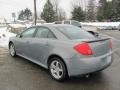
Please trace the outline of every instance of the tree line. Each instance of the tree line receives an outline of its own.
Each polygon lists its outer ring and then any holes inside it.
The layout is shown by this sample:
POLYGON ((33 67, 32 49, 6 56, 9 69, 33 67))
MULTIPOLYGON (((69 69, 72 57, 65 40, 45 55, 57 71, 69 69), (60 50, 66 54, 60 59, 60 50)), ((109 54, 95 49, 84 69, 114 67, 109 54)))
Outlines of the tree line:
MULTIPOLYGON (((95 0, 89 0, 88 3, 87 8, 83 10, 83 9, 80 4, 79 0, 78 1, 75 5, 75 2, 72 6, 71 16, 70 20, 71 19, 79 21, 120 21, 120 0, 111 0, 113 1, 105 0, 99 0, 98 4, 97 2, 96 4, 95 0)), ((38 18, 40 18, 46 21, 46 22, 50 22, 64 20, 66 19, 66 13, 59 5, 59 0, 47 0, 43 8, 43 10, 38 18)), ((30 9, 26 8, 25 10, 21 10, 18 16, 18 19, 21 20, 32 20, 33 16, 33 15, 30 9)))

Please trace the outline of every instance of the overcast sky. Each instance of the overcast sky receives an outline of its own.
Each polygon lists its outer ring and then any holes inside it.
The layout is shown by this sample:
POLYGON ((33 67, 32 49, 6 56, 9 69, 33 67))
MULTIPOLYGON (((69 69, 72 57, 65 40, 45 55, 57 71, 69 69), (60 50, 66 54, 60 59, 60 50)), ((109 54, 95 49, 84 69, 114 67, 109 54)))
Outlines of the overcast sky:
MULTIPOLYGON (((23 9, 28 8, 32 10, 32 13, 34 9, 33 6, 33 1, 35 0, 0 0, 0 18, 12 19, 11 18, 11 13, 14 12, 15 12, 17 15, 19 11, 23 9)), ((85 5, 86 5, 88 0, 63 0, 59 0, 60 6, 61 7, 64 9, 67 14, 67 17, 71 16, 70 15, 71 10, 72 6, 71 8, 71 1, 73 3, 77 3, 79 1, 81 2, 81 6, 85 7, 85 5)), ((40 13, 38 13, 39 15, 42 10, 43 7, 46 1, 47 0, 36 0, 37 2, 37 11, 40 13)))

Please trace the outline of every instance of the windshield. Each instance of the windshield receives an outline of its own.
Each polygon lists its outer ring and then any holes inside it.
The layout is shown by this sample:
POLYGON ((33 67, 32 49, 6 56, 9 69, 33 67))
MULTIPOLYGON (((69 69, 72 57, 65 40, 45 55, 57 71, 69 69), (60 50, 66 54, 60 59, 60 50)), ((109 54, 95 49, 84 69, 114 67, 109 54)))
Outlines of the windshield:
POLYGON ((68 38, 72 40, 77 39, 95 39, 95 37, 89 33, 78 27, 74 26, 59 26, 55 28, 57 28, 57 30, 58 30, 62 33, 68 38))

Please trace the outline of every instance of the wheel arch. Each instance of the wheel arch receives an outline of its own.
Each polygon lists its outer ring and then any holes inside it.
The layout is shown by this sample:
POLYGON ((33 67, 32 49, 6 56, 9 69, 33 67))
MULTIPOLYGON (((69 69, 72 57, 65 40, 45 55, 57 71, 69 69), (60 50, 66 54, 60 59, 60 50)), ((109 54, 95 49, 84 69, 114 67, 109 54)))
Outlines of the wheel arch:
POLYGON ((9 48, 10 46, 10 44, 14 43, 11 41, 9 41, 8 46, 9 48))
POLYGON ((64 57, 60 57, 62 56, 55 54, 53 54, 49 56, 47 60, 47 66, 48 66, 51 58, 55 57, 60 58, 60 60, 64 63, 67 73, 68 76, 68 70, 67 65, 64 59, 62 58, 64 57))
POLYGON ((52 54, 48 57, 47 62, 47 66, 49 63, 51 58, 55 57, 59 58, 65 63, 64 59, 59 55, 55 54, 52 54))

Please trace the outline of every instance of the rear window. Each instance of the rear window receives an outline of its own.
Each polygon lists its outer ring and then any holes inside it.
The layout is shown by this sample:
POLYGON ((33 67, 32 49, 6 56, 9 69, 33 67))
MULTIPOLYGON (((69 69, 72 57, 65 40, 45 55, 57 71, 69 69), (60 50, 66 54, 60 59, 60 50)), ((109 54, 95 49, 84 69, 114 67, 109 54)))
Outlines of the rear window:
POLYGON ((57 30, 58 30, 62 33, 67 37, 72 40, 77 39, 91 39, 96 38, 94 36, 80 28, 75 26, 60 26, 55 28, 57 28, 57 30))

